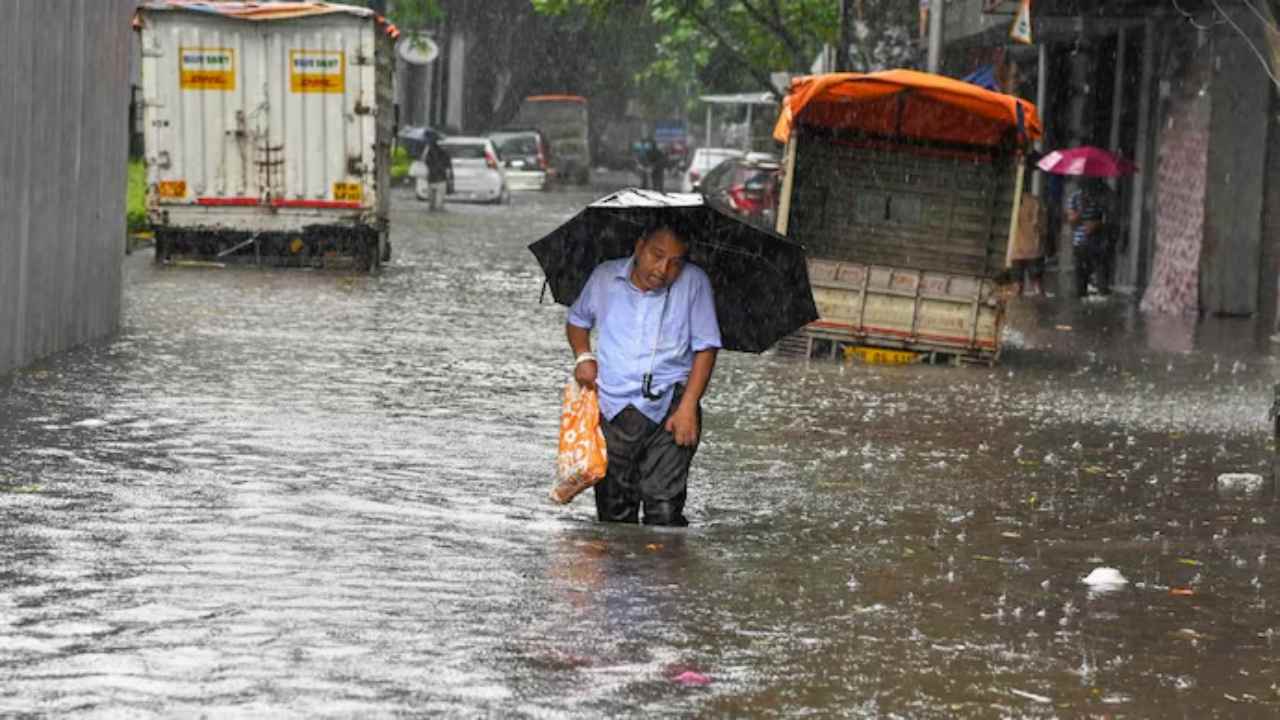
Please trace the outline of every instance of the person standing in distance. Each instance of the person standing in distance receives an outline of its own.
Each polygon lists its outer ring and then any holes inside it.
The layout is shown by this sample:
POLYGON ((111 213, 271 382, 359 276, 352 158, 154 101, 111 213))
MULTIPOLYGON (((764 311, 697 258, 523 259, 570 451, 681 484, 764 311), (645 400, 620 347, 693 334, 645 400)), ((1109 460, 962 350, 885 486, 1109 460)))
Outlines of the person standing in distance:
POLYGON ((428 210, 433 212, 443 208, 444 198, 453 175, 452 160, 448 153, 438 144, 438 140, 433 136, 429 140, 423 156, 423 161, 427 168, 427 184, 425 198, 419 191, 419 197, 428 201, 428 210))
POLYGON ((648 148, 645 154, 646 164, 649 169, 651 179, 648 187, 658 192, 665 192, 664 186, 666 169, 668 165, 666 153, 653 137, 647 139, 648 148))
POLYGON ((710 381, 721 340, 710 281, 703 269, 688 263, 689 241, 672 227, 663 225, 645 233, 637 242, 632 256, 604 262, 597 266, 569 312, 566 327, 567 340, 576 357, 574 379, 584 387, 597 387, 608 459, 607 475, 593 488, 599 521, 637 523, 642 509, 644 525, 686 526, 687 477, 701 434, 701 401, 710 381), (591 353, 590 329, 598 329, 597 353, 591 353))
POLYGON ((1075 268, 1077 297, 1085 298, 1088 294, 1090 277, 1095 274, 1100 295, 1110 294, 1111 259, 1110 232, 1110 209, 1111 199, 1109 189, 1105 182, 1097 178, 1086 178, 1083 182, 1081 188, 1069 197, 1067 219, 1072 231, 1073 257, 1075 268))

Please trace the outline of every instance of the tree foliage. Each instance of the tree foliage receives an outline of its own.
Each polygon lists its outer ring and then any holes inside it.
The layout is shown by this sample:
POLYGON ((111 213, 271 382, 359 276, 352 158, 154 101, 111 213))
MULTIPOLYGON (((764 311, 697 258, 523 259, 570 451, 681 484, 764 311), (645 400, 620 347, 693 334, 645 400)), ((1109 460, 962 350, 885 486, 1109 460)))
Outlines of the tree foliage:
MULTIPOLYGON (((539 12, 554 15, 583 11, 602 25, 610 22, 620 8, 641 5, 647 8, 653 23, 663 29, 653 58, 636 72, 641 85, 682 84, 695 78, 704 89, 719 91, 757 89, 774 91, 770 75, 775 72, 806 73, 825 46, 837 44, 839 29, 839 0, 650 0, 641 4, 631 0, 532 0, 539 12)), ((916 52, 910 31, 916 20, 916 3, 897 0, 850 0, 855 19, 851 40, 852 70, 865 70, 914 64, 916 52)))

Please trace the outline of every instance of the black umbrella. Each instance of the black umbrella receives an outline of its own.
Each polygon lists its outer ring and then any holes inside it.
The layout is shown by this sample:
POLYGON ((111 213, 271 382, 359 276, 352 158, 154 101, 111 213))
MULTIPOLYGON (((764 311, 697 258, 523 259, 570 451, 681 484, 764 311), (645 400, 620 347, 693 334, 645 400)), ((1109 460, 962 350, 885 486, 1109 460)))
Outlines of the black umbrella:
POLYGON ((760 353, 787 335, 818 318, 811 290, 803 248, 770 231, 754 227, 712 206, 699 194, 668 194, 628 188, 596 201, 548 235, 529 246, 543 270, 555 301, 570 306, 577 298, 595 267, 604 261, 629 256, 644 231, 669 223, 690 241, 689 259, 707 272, 714 291, 716 309, 724 349, 760 353))

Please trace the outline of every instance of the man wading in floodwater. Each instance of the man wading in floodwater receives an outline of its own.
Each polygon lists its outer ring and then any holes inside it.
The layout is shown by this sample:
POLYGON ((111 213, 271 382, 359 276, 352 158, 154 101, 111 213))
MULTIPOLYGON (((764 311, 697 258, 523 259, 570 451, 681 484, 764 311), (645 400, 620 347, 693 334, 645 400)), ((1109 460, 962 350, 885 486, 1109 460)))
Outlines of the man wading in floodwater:
POLYGON ((700 400, 709 384, 721 339, 710 282, 702 268, 687 264, 688 241, 667 225, 648 232, 637 242, 632 257, 607 261, 596 267, 568 315, 566 330, 569 343, 576 356, 575 378, 580 385, 598 388, 608 460, 607 475, 594 488, 599 521, 637 523, 642 505, 644 525, 688 525, 683 513, 689 468, 700 438, 700 400), (599 327, 597 354, 591 353, 590 330, 599 327))

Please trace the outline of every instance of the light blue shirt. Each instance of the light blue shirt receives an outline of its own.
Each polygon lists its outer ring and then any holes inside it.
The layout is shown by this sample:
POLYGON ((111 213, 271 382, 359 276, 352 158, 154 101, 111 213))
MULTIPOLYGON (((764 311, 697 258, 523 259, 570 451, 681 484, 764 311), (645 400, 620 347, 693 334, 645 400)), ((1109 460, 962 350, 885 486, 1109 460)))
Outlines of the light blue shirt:
POLYGON ((632 405, 657 424, 664 420, 672 400, 671 386, 688 381, 695 352, 721 347, 720 331, 715 311, 713 292, 707 274, 696 265, 686 264, 672 285, 658 291, 641 291, 630 280, 634 257, 602 262, 593 272, 568 314, 568 322, 580 328, 591 329, 598 326, 596 354, 599 368, 597 383, 602 414, 610 421, 628 405, 632 405), (648 371, 653 357, 651 393, 663 395, 657 401, 645 398, 642 391, 643 377, 648 371), (661 339, 654 351, 661 318, 661 339))

